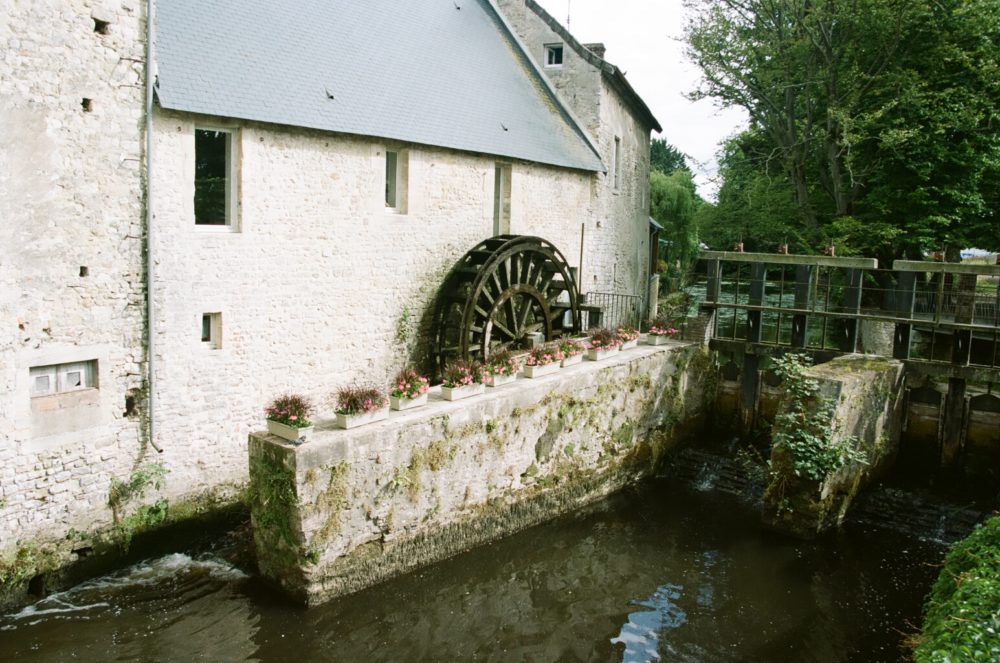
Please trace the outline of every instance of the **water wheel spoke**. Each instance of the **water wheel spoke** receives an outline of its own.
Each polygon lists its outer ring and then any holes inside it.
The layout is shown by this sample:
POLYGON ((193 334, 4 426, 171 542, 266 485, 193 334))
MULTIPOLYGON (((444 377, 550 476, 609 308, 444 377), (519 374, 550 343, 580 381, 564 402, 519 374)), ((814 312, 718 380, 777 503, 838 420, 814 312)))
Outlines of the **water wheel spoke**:
POLYGON ((517 328, 523 332, 527 325, 529 315, 531 314, 534 307, 533 302, 529 297, 523 297, 522 302, 521 309, 518 316, 518 321, 517 328))
POLYGON ((494 320, 493 325, 494 330, 505 336, 507 341, 511 341, 516 340, 517 336, 505 325, 498 321, 494 320))

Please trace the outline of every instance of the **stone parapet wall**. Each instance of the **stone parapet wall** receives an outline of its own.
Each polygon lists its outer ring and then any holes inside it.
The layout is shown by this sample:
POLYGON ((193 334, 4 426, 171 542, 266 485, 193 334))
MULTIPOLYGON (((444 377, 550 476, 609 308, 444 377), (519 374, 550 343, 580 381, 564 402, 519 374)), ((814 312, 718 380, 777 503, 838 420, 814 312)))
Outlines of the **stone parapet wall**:
POLYGON ((446 403, 433 389, 429 405, 418 410, 394 414, 386 421, 347 431, 333 429, 330 422, 321 422, 306 444, 296 447, 264 433, 250 434, 250 500, 260 572, 302 602, 313 605, 493 540, 571 510, 651 473, 662 454, 699 423, 705 412, 709 354, 699 345, 676 344, 655 348, 643 346, 602 362, 587 362, 538 380, 523 379, 469 400, 446 403))

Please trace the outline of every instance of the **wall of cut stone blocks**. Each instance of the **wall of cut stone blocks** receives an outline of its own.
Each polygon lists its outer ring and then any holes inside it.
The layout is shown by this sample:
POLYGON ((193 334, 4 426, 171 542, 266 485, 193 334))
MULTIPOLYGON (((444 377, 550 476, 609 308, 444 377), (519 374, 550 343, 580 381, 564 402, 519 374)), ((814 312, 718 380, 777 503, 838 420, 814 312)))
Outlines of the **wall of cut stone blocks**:
POLYGON ((146 453, 141 442, 140 412, 127 414, 126 397, 140 393, 144 363, 143 206, 144 3, 132 0, 105 4, 83 0, 35 0, 5 5, 0 23, 0 298, 0 500, 0 554, 27 538, 63 537, 71 525, 83 531, 111 518, 106 505, 111 477, 127 475, 146 453), (31 367, 97 360, 97 389, 32 398, 29 381, 31 367))

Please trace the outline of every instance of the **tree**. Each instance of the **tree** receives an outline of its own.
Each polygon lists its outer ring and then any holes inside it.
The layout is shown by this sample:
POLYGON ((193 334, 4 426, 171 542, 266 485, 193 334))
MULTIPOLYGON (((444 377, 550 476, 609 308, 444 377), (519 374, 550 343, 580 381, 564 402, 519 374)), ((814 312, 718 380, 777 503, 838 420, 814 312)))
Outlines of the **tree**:
POLYGON ((698 230, 695 222, 696 214, 700 201, 690 172, 684 169, 677 169, 668 175, 658 170, 650 171, 650 213, 665 229, 665 239, 669 244, 669 256, 672 261, 676 261, 680 274, 686 273, 697 258, 698 244, 698 230))
POLYGON ((703 83, 695 95, 746 109, 758 147, 752 160, 739 168, 742 192, 763 177, 783 179, 792 193, 801 239, 813 248, 834 238, 849 248, 886 259, 907 254, 914 255, 945 242, 987 246, 999 243, 996 221, 1000 112, 1000 0, 685 0, 694 13, 687 28, 689 52, 702 69, 703 83))
POLYGON ((681 169, 690 171, 686 163, 684 154, 665 140, 666 139, 652 139, 650 147, 650 167, 651 171, 655 170, 665 174, 670 174, 676 170, 681 169))

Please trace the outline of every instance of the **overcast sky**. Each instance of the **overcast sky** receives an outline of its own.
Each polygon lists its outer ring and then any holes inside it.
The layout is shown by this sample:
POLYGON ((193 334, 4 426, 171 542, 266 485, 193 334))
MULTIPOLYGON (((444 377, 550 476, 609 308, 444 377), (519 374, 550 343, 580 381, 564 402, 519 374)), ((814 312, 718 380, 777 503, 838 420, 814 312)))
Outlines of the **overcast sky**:
POLYGON ((649 106, 663 128, 662 137, 686 154, 702 195, 714 198, 715 157, 720 142, 746 124, 743 112, 717 109, 711 101, 690 102, 683 95, 694 89, 698 80, 698 70, 685 56, 681 40, 685 13, 679 0, 535 0, 565 26, 569 15, 569 29, 582 43, 603 42, 607 48, 606 59, 624 71, 631 84, 649 106))

